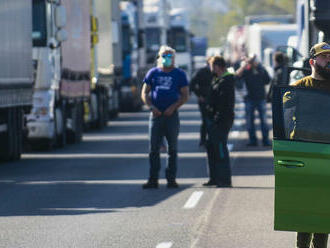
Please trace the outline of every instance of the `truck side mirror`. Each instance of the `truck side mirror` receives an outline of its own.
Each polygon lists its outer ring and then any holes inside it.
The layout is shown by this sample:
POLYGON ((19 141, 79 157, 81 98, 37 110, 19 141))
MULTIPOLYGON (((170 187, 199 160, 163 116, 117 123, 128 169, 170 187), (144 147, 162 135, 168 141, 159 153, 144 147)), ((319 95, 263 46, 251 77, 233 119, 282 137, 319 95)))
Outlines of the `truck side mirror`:
POLYGON ((68 34, 66 30, 62 29, 58 30, 56 33, 56 37, 55 37, 58 42, 62 42, 67 40, 68 38, 68 34))
POLYGON ((64 6, 58 6, 57 8, 56 6, 55 15, 55 24, 57 28, 61 28, 65 27, 67 21, 66 14, 66 10, 64 6))

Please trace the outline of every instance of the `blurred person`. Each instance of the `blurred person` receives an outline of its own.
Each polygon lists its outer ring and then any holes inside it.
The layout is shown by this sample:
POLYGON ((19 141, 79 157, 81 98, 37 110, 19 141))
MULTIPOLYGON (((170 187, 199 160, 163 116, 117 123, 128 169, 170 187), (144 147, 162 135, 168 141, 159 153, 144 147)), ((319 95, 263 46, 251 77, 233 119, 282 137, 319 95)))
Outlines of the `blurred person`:
POLYGON ((273 58, 274 64, 274 76, 272 80, 271 79, 271 83, 267 96, 267 100, 268 102, 272 102, 273 88, 275 86, 284 85, 288 85, 289 83, 288 63, 288 57, 283 53, 279 51, 274 54, 273 58))
MULTIPOLYGON (((309 64, 311 67, 312 71, 311 75, 305 77, 295 82, 292 86, 301 87, 308 87, 326 91, 329 93, 330 91, 330 45, 324 42, 313 45, 310 51, 310 55, 309 64)), ((298 232, 297 235, 296 248, 309 248, 312 243, 312 248, 326 248, 328 241, 328 234, 324 233, 308 233, 298 232)), ((285 104, 290 104, 290 101, 296 100, 290 94, 284 95, 285 104)), ((290 138, 293 139, 299 136, 299 132, 297 132, 295 123, 293 132, 290 134, 290 138)), ((298 120, 294 119, 296 123, 296 121, 298 120)))
POLYGON ((252 55, 243 61, 240 68, 236 71, 236 75, 239 80, 243 79, 246 86, 247 91, 247 95, 245 97, 245 101, 246 123, 249 136, 249 141, 248 146, 257 146, 257 141, 255 123, 255 110, 258 110, 261 125, 262 137, 262 142, 264 146, 270 146, 269 137, 269 130, 266 119, 266 104, 265 85, 270 82, 270 78, 268 73, 264 67, 257 61, 256 55, 252 55))
POLYGON ((232 187, 229 152, 227 147, 227 143, 229 132, 233 124, 234 118, 235 88, 235 79, 234 75, 228 72, 225 59, 221 56, 216 56, 211 58, 210 63, 211 72, 215 74, 215 76, 211 84, 206 100, 206 111, 207 137, 207 151, 209 175, 209 182, 202 184, 205 186, 232 187))
POLYGON ((207 133, 206 126, 206 100, 209 90, 213 76, 211 71, 210 68, 209 62, 211 58, 210 57, 207 61, 207 65, 202 68, 198 70, 192 78, 190 84, 190 88, 193 93, 197 96, 198 100, 198 104, 201 115, 202 121, 200 128, 200 140, 199 145, 201 146, 205 146, 206 144, 206 137, 207 133))
POLYGON ((168 156, 166 172, 167 188, 177 188, 176 176, 177 168, 177 146, 180 122, 179 121, 178 109, 188 100, 189 90, 186 74, 180 69, 175 67, 175 50, 168 46, 161 46, 158 55, 158 66, 149 70, 145 77, 141 95, 142 100, 150 109, 149 129, 150 143, 149 159, 150 165, 149 178, 147 183, 143 184, 143 189, 158 188, 159 171, 161 166, 160 157, 160 148, 162 140, 165 136, 168 146, 168 156))

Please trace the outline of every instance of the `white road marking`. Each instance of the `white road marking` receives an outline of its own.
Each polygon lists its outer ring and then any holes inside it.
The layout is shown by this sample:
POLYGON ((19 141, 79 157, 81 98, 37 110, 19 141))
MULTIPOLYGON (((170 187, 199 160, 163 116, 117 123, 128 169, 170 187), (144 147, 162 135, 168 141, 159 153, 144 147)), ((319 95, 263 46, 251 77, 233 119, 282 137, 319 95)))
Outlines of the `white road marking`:
POLYGON ((238 138, 240 133, 239 131, 233 131, 230 133, 230 137, 233 138, 238 138))
POLYGON ((183 208, 186 209, 190 209, 195 207, 198 203, 204 192, 201 191, 197 191, 193 193, 186 203, 183 208))
POLYGON ((227 144, 228 150, 231 151, 233 150, 234 146, 234 144, 227 144))
POLYGON ((171 248, 173 244, 172 242, 166 242, 158 244, 156 248, 171 248))

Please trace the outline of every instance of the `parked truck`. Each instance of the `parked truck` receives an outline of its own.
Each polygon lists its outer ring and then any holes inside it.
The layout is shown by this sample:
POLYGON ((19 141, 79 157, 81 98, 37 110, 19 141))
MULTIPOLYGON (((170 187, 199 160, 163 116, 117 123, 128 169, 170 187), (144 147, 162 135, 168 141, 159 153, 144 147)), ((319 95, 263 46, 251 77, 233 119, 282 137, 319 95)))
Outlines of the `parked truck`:
POLYGON ((176 9, 172 9, 170 15, 170 30, 168 36, 168 44, 176 50, 176 55, 175 60, 176 66, 184 70, 187 74, 188 78, 190 78, 192 74, 192 64, 191 43, 191 39, 190 24, 188 14, 185 9, 178 8, 176 9))
POLYGON ((30 113, 27 117, 28 139, 31 144, 46 147, 50 147, 54 145, 64 146, 66 142, 75 143, 80 141, 82 137, 83 125, 83 102, 90 97, 90 7, 89 0, 67 0, 63 1, 57 0, 33 0, 33 59, 35 66, 35 76, 33 99, 33 106, 30 113))
POLYGON ((147 67, 155 66, 156 61, 157 53, 161 45, 167 44, 168 40, 168 32, 170 28, 170 14, 169 16, 170 9, 170 5, 168 0, 143 0, 144 8, 144 21, 146 40, 147 67))
POLYGON ((325 41, 326 42, 330 42, 330 2, 327 0, 297 0, 297 17, 296 15, 297 22, 297 35, 296 42, 295 46, 289 46, 280 48, 282 52, 286 53, 292 66, 289 71, 291 73, 290 77, 290 81, 293 82, 297 80, 306 75, 310 75, 311 69, 309 63, 309 53, 310 49, 314 44, 325 41))
POLYGON ((121 13, 121 19, 122 27, 121 25, 122 51, 122 59, 123 69, 120 96, 120 109, 123 111, 136 111, 140 110, 142 106, 142 102, 140 97, 140 93, 142 86, 143 77, 146 72, 146 54, 144 33, 142 32, 143 28, 143 5, 141 1, 124 1, 120 3, 121 13))
POLYGON ((32 2, 24 0, 2 0, 0 3, 0 42, 1 46, 0 53, 0 160, 16 160, 20 158, 22 150, 24 127, 24 113, 28 111, 32 104, 33 67, 32 60, 32 40, 31 36, 32 28, 32 2))
POLYGON ((324 41, 329 43, 330 39, 330 2, 327 0, 313 0, 309 1, 305 0, 298 0, 297 3, 297 11, 298 33, 298 44, 297 44, 299 52, 305 57, 308 57, 310 48, 316 43, 324 41))
POLYGON ((90 0, 91 28, 91 96, 85 104, 85 116, 84 114, 85 122, 88 127, 92 127, 101 128, 105 127, 110 117, 111 118, 116 117, 119 112, 119 100, 120 88, 122 77, 122 62, 120 58, 121 41, 120 37, 121 27, 119 4, 119 0, 106 1, 98 0, 90 0))

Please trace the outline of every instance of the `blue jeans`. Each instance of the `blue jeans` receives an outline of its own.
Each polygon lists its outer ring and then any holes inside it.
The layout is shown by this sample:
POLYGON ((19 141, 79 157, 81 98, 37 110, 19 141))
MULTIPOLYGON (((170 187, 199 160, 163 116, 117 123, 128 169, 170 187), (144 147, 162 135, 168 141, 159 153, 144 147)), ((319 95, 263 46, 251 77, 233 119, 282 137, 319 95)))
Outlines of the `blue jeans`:
POLYGON ((266 118, 266 101, 264 100, 259 100, 245 99, 246 120, 247 130, 248 130, 250 143, 256 143, 257 141, 255 123, 255 110, 257 110, 259 114, 259 119, 260 119, 263 142, 268 142, 269 133, 269 129, 267 125, 266 118))
POLYGON ((180 125, 178 112, 176 110, 171 116, 167 117, 165 116, 153 117, 151 112, 149 122, 150 150, 149 156, 150 168, 150 175, 149 180, 157 181, 159 177, 159 173, 161 165, 160 160, 160 146, 162 142, 163 137, 165 137, 167 141, 168 145, 168 155, 166 173, 166 177, 168 181, 174 181, 176 177, 177 167, 177 149, 178 137, 180 125))
POLYGON ((207 130, 208 134, 207 143, 207 150, 209 173, 210 181, 211 181, 219 185, 223 184, 224 185, 231 185, 231 171, 229 153, 227 146, 228 135, 229 133, 229 128, 220 125, 222 124, 216 125, 209 120, 207 120, 207 130))

